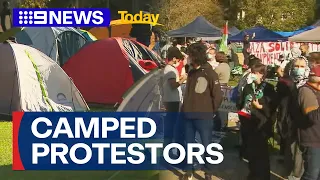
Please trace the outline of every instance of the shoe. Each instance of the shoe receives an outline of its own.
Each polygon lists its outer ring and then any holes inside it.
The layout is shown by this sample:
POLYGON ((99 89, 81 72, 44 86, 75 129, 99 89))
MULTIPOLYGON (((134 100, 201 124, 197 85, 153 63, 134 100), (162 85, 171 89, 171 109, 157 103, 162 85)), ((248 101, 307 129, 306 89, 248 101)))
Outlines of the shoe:
POLYGON ((205 175, 205 180, 212 180, 212 175, 206 174, 205 175))
POLYGON ((242 162, 243 161, 247 163, 250 161, 246 160, 248 159, 242 158, 242 162))
POLYGON ((183 180, 193 180, 193 174, 191 173, 186 173, 183 178, 183 180))

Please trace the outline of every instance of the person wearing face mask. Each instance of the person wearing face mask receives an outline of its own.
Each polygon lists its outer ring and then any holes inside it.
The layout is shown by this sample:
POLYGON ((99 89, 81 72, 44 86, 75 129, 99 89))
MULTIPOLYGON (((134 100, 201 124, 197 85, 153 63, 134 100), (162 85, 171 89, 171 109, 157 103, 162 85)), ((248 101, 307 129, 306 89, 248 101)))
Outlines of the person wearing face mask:
POLYGON ((299 143, 303 158, 304 162, 304 172, 302 176, 301 180, 319 180, 320 178, 320 123, 320 108, 319 110, 320 102, 320 65, 314 65, 311 69, 309 78, 306 84, 299 88, 297 103, 300 111, 300 116, 296 115, 297 117, 298 125, 299 143))
POLYGON ((299 88, 305 84, 307 80, 309 75, 309 71, 308 62, 306 58, 302 57, 297 57, 287 64, 285 71, 284 76, 280 78, 278 83, 276 87, 277 91, 277 105, 278 109, 277 118, 277 128, 281 138, 280 149, 284 158, 284 164, 287 171, 289 180, 293 179, 300 179, 303 173, 303 165, 302 156, 301 152, 297 143, 298 139, 297 130, 297 124, 295 119, 296 115, 297 108, 293 108, 293 104, 298 104, 294 102, 297 97, 298 88, 299 88))
POLYGON ((296 47, 295 47, 291 49, 291 53, 289 54, 289 58, 284 58, 284 59, 281 63, 278 69, 277 68, 277 73, 279 77, 283 77, 284 76, 284 72, 285 68, 290 61, 295 59, 301 56, 302 53, 300 49, 296 47))
POLYGON ((309 61, 309 66, 311 67, 315 65, 320 64, 320 52, 313 52, 309 54, 308 63, 309 61))
POLYGON ((174 132, 176 132, 180 129, 175 129, 178 117, 177 115, 179 111, 182 99, 182 93, 181 86, 187 78, 186 74, 179 76, 178 71, 174 65, 178 63, 183 57, 181 53, 177 47, 173 47, 168 49, 168 60, 167 64, 164 69, 162 79, 162 101, 164 104, 167 114, 167 115, 164 121, 164 146, 165 146, 172 142, 174 138, 174 132))
POLYGON ((215 55, 216 57, 216 50, 212 48, 210 48, 207 50, 208 62, 213 68, 214 70, 219 64, 216 60, 215 55))
POLYGON ((264 78, 266 74, 266 66, 260 63, 253 66, 250 74, 248 78, 248 84, 244 87, 242 96, 241 101, 241 109, 238 113, 240 119, 241 125, 241 132, 243 140, 246 144, 245 151, 246 151, 249 163, 249 171, 248 180, 270 180, 270 163, 268 149, 268 140, 272 135, 272 122, 271 118, 274 111, 275 111, 274 102, 276 96, 274 89, 272 85, 264 81, 264 78))

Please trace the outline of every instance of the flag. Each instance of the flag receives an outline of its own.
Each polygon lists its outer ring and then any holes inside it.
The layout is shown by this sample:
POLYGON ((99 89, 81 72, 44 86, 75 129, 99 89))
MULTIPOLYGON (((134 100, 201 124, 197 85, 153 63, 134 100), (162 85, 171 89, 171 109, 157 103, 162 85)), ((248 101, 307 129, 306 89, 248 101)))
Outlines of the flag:
POLYGON ((225 52, 227 55, 228 51, 228 47, 227 43, 228 37, 228 20, 225 25, 223 30, 223 34, 219 47, 219 51, 225 52))

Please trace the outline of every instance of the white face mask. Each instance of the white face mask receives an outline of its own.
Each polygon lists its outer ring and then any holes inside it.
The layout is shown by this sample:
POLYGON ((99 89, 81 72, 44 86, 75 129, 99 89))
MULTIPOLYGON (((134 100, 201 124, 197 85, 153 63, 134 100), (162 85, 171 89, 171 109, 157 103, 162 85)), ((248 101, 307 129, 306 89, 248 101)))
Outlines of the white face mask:
POLYGON ((180 64, 179 60, 178 62, 174 63, 173 65, 174 67, 178 67, 180 64))
POLYGON ((250 73, 247 78, 247 84, 251 84, 252 83, 259 78, 255 75, 256 74, 250 73))
POLYGON ((215 57, 211 54, 207 54, 207 57, 211 60, 215 57))

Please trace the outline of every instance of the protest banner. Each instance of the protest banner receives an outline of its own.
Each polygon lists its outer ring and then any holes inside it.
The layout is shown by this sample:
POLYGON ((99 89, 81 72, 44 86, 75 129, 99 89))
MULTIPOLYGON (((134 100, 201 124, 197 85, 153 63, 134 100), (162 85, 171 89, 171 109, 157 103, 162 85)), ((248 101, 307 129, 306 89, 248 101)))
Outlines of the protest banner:
MULTIPOLYGON (((261 59, 263 64, 268 65, 278 65, 279 63, 278 61, 280 54, 288 55, 293 47, 300 47, 300 43, 298 43, 286 41, 287 42, 250 42, 250 53, 261 59)), ((310 43, 308 43, 309 47, 309 52, 315 52, 320 51, 320 44, 310 43)))

